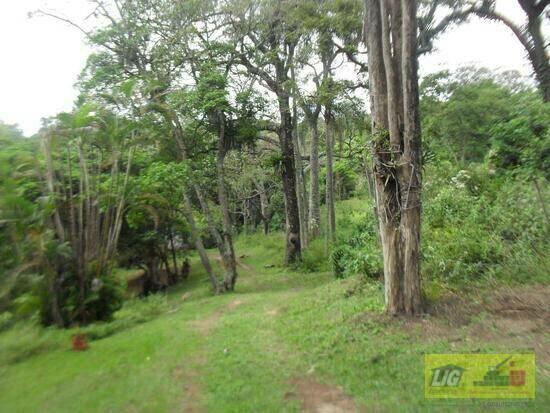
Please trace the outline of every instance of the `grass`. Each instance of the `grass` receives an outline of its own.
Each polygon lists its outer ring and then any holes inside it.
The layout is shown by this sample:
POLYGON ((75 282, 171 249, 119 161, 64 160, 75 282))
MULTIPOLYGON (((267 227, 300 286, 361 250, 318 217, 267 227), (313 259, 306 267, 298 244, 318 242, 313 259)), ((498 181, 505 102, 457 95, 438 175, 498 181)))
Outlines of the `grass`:
MULTIPOLYGON (((393 412, 490 411, 490 405, 444 405, 427 403, 423 398, 423 376, 422 357, 425 352, 514 351, 504 341, 468 339, 462 329, 428 339, 417 334, 415 327, 405 320, 389 319, 383 315, 383 292, 380 283, 355 277, 336 281, 325 266, 315 267, 316 256, 323 257, 323 247, 315 246, 306 272, 300 267, 290 270, 282 266, 283 234, 241 236, 236 243, 240 276, 235 293, 212 297, 206 276, 197 259, 193 258, 190 279, 167 293, 144 300, 128 300, 112 322, 89 326, 84 330, 92 340, 89 351, 78 353, 69 350, 72 330, 40 329, 31 325, 18 325, 0 334, 0 411, 12 413, 35 412, 109 412, 148 413, 202 411, 225 413, 242 412, 301 412, 301 402, 292 381, 297 377, 307 377, 318 382, 340 387, 367 411, 393 412)), ((549 360, 539 360, 537 400, 527 405, 505 404, 497 407, 500 412, 543 411, 550 403, 549 360)), ((352 200, 344 209, 357 207, 352 200)), ((485 318, 480 316, 474 322, 483 323, 485 318)), ((213 260, 216 269, 220 272, 219 263, 213 260)))

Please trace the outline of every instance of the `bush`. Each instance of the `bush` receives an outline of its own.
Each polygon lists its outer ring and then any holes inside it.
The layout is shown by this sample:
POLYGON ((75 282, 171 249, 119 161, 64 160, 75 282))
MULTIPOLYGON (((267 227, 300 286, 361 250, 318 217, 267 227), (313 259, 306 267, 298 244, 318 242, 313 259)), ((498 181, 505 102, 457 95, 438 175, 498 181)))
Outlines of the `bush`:
POLYGON ((14 318, 12 313, 5 311, 7 312, 0 313, 0 331, 2 331, 8 328, 12 325, 14 318))
MULTIPOLYGON (((424 275, 452 283, 460 283, 481 278, 490 274, 497 278, 502 269, 513 264, 510 260, 520 250, 531 258, 534 253, 530 245, 537 245, 543 242, 545 232, 543 216, 537 203, 534 189, 519 179, 494 175, 486 165, 478 164, 474 167, 452 173, 435 171, 437 186, 433 181, 429 183, 424 199, 424 214, 422 231, 423 255, 422 271, 424 275)), ((521 276, 521 270, 515 277, 521 276)))
POLYGON ((339 245, 333 249, 330 259, 332 264, 334 274, 336 278, 344 278, 349 276, 358 274, 363 275, 369 278, 378 279, 383 273, 382 263, 377 252, 372 253, 366 245, 359 248, 353 248, 347 245, 339 245))
POLYGON ((80 332, 87 335, 92 340, 96 340, 104 338, 133 327, 139 324, 149 321, 166 312, 168 308, 167 297, 163 294, 153 294, 144 298, 127 301, 124 307, 119 311, 115 313, 112 321, 95 323, 80 329, 80 332))
POLYGON ((327 261, 326 257, 327 253, 324 240, 320 239, 316 239, 311 242, 306 249, 302 251, 302 259, 299 265, 300 270, 306 273, 310 273, 329 270, 327 261))
POLYGON ((350 204, 351 208, 344 203, 341 208, 341 215, 338 221, 338 239, 332 249, 330 260, 333 271, 335 277, 342 278, 358 274, 363 275, 369 278, 380 278, 383 273, 383 266, 379 243, 378 239, 377 222, 372 211, 369 207, 369 201, 360 201, 366 208, 361 208, 360 212, 353 209, 356 205, 350 204))
POLYGON ((20 362, 32 356, 56 349, 60 348, 68 342, 65 332, 51 328, 41 328, 33 324, 27 323, 22 323, 0 335, 0 347, 2 350, 0 353, 0 365, 6 365, 20 362))
MULTIPOLYGON (((107 321, 111 319, 114 313, 122 307, 125 287, 121 280, 114 276, 110 275, 106 275, 91 281, 88 294, 84 302, 84 307, 81 314, 79 313, 78 302, 78 278, 70 274, 61 285, 59 297, 59 307, 66 326, 69 326, 77 320, 83 323, 94 321, 107 321)), ((45 325, 49 325, 54 323, 51 312, 51 297, 44 288, 39 296, 41 305, 40 312, 41 322, 45 325)))

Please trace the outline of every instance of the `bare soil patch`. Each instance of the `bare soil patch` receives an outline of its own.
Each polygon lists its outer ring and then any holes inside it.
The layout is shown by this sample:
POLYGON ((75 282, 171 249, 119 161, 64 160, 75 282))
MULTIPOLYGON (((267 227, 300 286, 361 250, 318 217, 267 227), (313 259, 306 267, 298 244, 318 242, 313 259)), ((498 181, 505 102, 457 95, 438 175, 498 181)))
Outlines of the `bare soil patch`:
POLYGON ((474 343, 492 343, 501 351, 534 350, 538 359, 546 363, 550 363, 550 286, 545 284, 515 287, 499 287, 489 291, 482 291, 466 294, 449 293, 434 303, 427 304, 425 316, 414 318, 396 318, 385 314, 363 313, 354 317, 353 322, 367 332, 374 327, 383 334, 393 334, 405 332, 417 340, 424 342, 432 342, 444 339, 450 342, 451 351, 457 343, 465 342, 474 343))
POLYGON ((202 394, 202 387, 198 380, 199 376, 198 371, 200 367, 206 364, 206 359, 205 355, 201 353, 196 358, 187 361, 185 365, 181 365, 174 368, 171 373, 172 377, 179 382, 183 382, 184 395, 183 400, 177 409, 177 412, 188 413, 206 413, 206 410, 204 406, 202 394))
POLYGON ((407 331, 419 335, 422 340, 432 341, 447 338, 452 342, 468 341, 475 342, 488 342, 493 343, 508 351, 531 349, 535 350, 537 358, 550 363, 550 346, 548 335, 550 328, 550 286, 543 285, 516 287, 501 287, 494 290, 490 293, 482 292, 466 295, 451 294, 437 302, 428 306, 426 316, 420 319, 405 320, 402 326, 407 331))
POLYGON ((298 398, 301 403, 301 408, 308 413, 358 413, 361 411, 356 405, 352 398, 344 392, 342 388, 338 386, 333 386, 321 383, 311 378, 306 377, 304 378, 294 378, 291 382, 295 389, 295 392, 290 392, 285 395, 286 399, 298 398))
POLYGON ((228 311, 232 311, 239 307, 239 306, 243 304, 243 300, 236 299, 220 309, 215 311, 209 315, 207 317, 190 321, 190 325, 198 331, 201 335, 205 336, 209 335, 215 326, 222 315, 228 311))

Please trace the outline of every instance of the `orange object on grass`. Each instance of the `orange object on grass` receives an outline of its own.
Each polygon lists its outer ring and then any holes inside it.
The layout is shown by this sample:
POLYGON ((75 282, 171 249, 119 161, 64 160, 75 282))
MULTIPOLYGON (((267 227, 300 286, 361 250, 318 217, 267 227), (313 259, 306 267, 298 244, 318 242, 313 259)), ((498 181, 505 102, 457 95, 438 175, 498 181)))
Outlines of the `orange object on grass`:
POLYGON ((82 334, 77 334, 72 337, 72 349, 75 351, 83 351, 88 349, 88 344, 86 335, 82 334))

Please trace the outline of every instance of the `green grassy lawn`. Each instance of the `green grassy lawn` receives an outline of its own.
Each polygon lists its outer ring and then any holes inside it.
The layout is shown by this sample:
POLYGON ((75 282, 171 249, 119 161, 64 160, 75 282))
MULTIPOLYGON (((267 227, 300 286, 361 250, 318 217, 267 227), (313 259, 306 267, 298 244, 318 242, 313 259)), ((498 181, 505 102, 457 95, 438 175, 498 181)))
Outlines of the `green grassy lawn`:
MULTIPOLYGON (((70 351, 70 338, 75 332, 18 325, 0 335, 0 412, 72 412, 147 412, 254 412, 349 411, 342 407, 354 403, 359 412, 490 411, 492 407, 482 404, 433 404, 423 399, 423 354, 429 352, 483 352, 512 351, 527 347, 548 348, 548 331, 538 335, 505 333, 506 338, 473 335, 476 328, 489 328, 481 315, 462 327, 447 326, 444 319, 433 325, 434 331, 425 330, 424 324, 433 322, 390 319, 383 315, 383 291, 379 283, 358 278, 335 280, 328 271, 304 273, 298 269, 290 270, 282 266, 283 235, 274 234, 267 237, 250 235, 239 238, 236 248, 240 261, 236 293, 211 297, 207 280, 196 257, 192 261, 190 280, 165 294, 143 300, 129 300, 112 322, 88 327, 84 329, 93 339, 87 352, 70 351), (327 402, 319 389, 333 389, 336 396, 327 402), (302 394, 308 386, 313 389, 309 397, 321 399, 317 405, 302 394)), ((509 404, 497 406, 498 411, 543 411, 550 403, 549 359, 544 357, 538 360, 536 401, 527 405, 509 404)))

